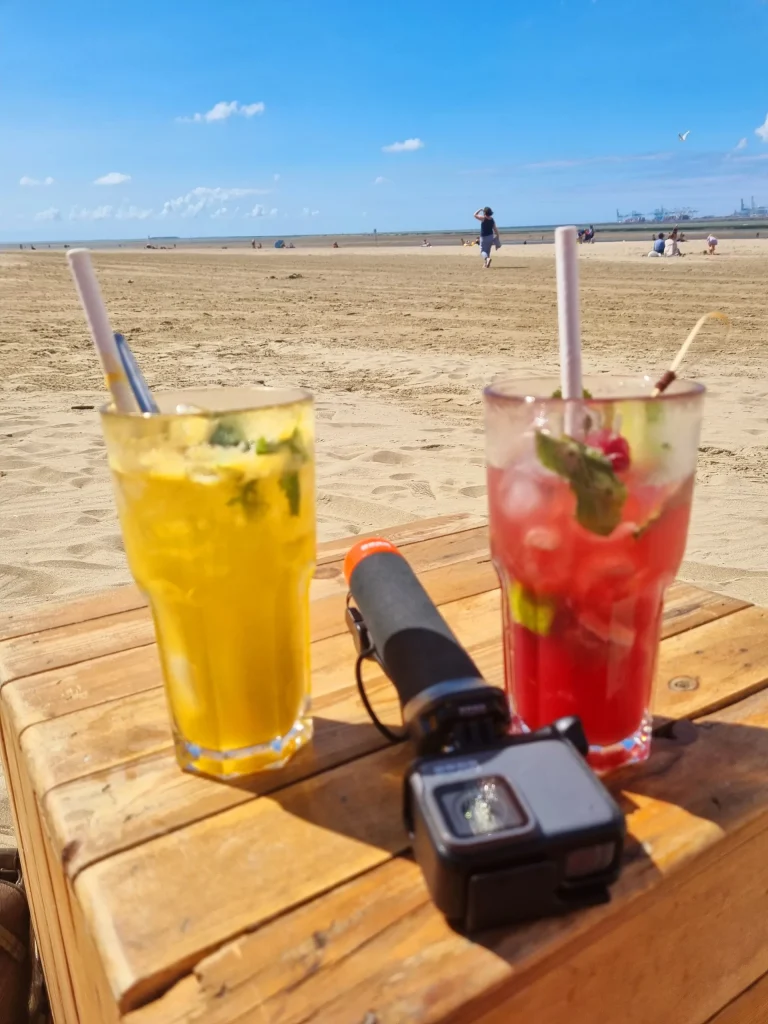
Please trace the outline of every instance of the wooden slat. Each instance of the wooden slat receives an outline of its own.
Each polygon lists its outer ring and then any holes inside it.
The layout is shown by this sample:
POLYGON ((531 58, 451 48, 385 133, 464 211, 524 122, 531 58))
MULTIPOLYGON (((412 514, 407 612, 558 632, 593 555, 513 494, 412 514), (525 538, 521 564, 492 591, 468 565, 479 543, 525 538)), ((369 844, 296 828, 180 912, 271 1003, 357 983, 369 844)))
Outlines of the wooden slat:
POLYGON ((669 588, 665 600, 663 636, 670 636, 701 625, 750 606, 747 602, 715 593, 687 584, 677 582, 669 588))
MULTIPOLYGON (((342 560, 351 546, 366 536, 378 536, 386 538, 402 548, 428 540, 443 537, 455 536, 469 529, 486 528, 487 517, 466 513, 456 513, 439 517, 414 521, 403 525, 383 528, 372 533, 326 542, 318 546, 317 557, 317 564, 322 565, 338 560, 342 560)), ((411 559, 411 550, 406 555, 411 559)))
POLYGON ((764 686, 768 680, 768 609, 749 607, 743 610, 667 640, 663 644, 654 703, 655 713, 677 719, 701 715, 747 695, 764 686), (696 689, 678 691, 670 688, 670 681, 680 677, 692 678, 698 685, 696 689))
MULTIPOLYGON (((711 715, 695 728, 695 741, 662 741, 645 767, 624 778, 620 798, 627 808, 630 837, 625 868, 609 906, 487 935, 476 943, 452 931, 429 902, 417 868, 405 860, 394 860, 230 942, 200 964, 169 993, 125 1019, 127 1024, 179 1024, 183 1021, 229 1024, 250 1019, 291 1024, 312 1020, 359 1024, 369 1013, 378 1024, 468 1024, 506 1024, 511 1020, 534 1020, 543 1024, 603 1024, 618 1007, 623 1024, 645 1024, 649 1021, 701 1024, 768 971, 768 795, 764 783, 768 751, 768 693, 761 693, 711 715)), ((85 871, 78 884, 84 889, 100 867, 85 871)), ((107 894, 106 876, 93 891, 107 894)))
POLYGON ((74 886, 99 947, 106 972, 121 1010, 141 1002, 199 959, 201 950, 213 949, 232 935, 278 914, 385 861, 403 846, 401 815, 402 773, 409 755, 402 744, 351 762, 245 805, 199 821, 179 833, 115 856, 82 871, 74 886), (200 865, 218 865, 205 873, 193 900, 189 900, 189 849, 194 849, 195 873, 200 877, 200 865), (126 903, 153 907, 152 914, 129 912, 126 903), (183 877, 186 891, 181 905, 178 884, 183 877))
MULTIPOLYGON (((86 661, 57 667, 16 684, 14 701, 19 729, 24 729, 35 722, 58 716, 160 684, 156 652, 146 644, 141 650, 96 656, 97 640, 93 637, 88 645, 81 635, 80 644, 88 648, 90 655, 86 661)), ((464 556, 458 561, 434 566, 434 560, 444 556, 430 551, 418 558, 426 567, 420 576, 431 596, 442 605, 448 597, 458 598, 487 592, 495 582, 489 561, 471 547, 460 549, 464 556)), ((663 636, 667 637, 745 608, 744 603, 682 584, 676 584, 671 589, 664 609, 663 636)), ((346 633, 343 617, 343 599, 338 595, 328 595, 312 603, 313 639, 318 640, 346 633)), ((66 642, 55 629, 51 634, 36 640, 47 649, 49 640, 66 653, 66 642)), ((102 619, 94 621, 98 637, 105 638, 108 648, 116 645, 102 619)), ((120 626, 121 634, 138 629, 134 620, 130 627, 120 626)), ((313 651, 316 671, 320 652, 316 646, 313 651)))
POLYGON ((146 600, 136 586, 128 585, 107 590, 75 600, 24 607, 3 613, 0 617, 0 641, 46 630, 74 624, 90 619, 132 610, 146 606, 146 600))
POLYGON ((145 607, 50 629, 42 633, 35 633, 4 641, 0 646, 0 686, 15 679, 76 664, 117 652, 154 643, 154 632, 151 619, 145 607))
MULTIPOLYGON (((9 686, 4 696, 14 734, 20 733, 30 776, 50 815, 49 827, 58 851, 68 850, 68 870, 72 876, 86 864, 115 850, 142 841, 269 790, 379 748, 384 742, 367 718, 353 683, 354 649, 350 639, 343 635, 316 644, 313 679, 317 736, 311 748, 295 759, 284 773, 261 775, 248 790, 181 775, 175 763, 165 698, 159 687, 95 705, 73 714, 52 717, 29 729, 30 717, 16 690, 23 687, 26 696, 38 695, 30 679, 9 686), (79 779, 83 782, 71 796, 67 784, 79 779), (89 806, 99 825, 83 814, 83 806, 89 806), (141 813, 135 813, 139 796, 141 813)), ((444 606, 446 619, 471 650, 498 650, 498 636, 497 593, 488 592, 444 606)), ((396 724, 399 717, 395 691, 378 669, 367 673, 366 689, 383 720, 396 724)), ((127 678, 119 669, 114 673, 117 683, 127 678)))
POLYGON ((765 1024, 768 1020, 768 974, 762 977, 721 1011, 709 1019, 705 1024, 765 1024))
MULTIPOLYGON (((89 659, 97 658, 154 642, 154 631, 148 609, 143 608, 131 611, 116 613, 17 637, 0 642, 0 684, 42 672, 59 669, 89 659)), ((458 565, 470 558, 480 561, 487 558, 487 536, 484 528, 471 527, 458 533, 421 537, 438 529, 434 526, 417 533, 400 528, 403 536, 419 536, 407 545, 409 559, 416 573, 426 573, 437 568, 458 565)), ((329 608, 325 613, 326 633, 331 626, 330 614, 339 613, 337 632, 344 631, 343 596, 346 592, 341 570, 341 562, 337 561, 320 567, 321 578, 313 583, 311 595, 313 605, 320 599, 331 597, 329 608)))
MULTIPOLYGON (((146 606, 146 599, 135 585, 127 585, 98 592, 79 599, 24 607, 0 614, 0 641, 86 621, 146 606)), ((467 514, 453 515, 421 520, 380 531, 382 535, 403 546, 461 531, 484 526, 484 517, 467 514)), ((319 544, 317 550, 318 566, 343 558, 348 549, 358 538, 351 537, 319 544)))
MULTIPOLYGON (((318 731, 314 744, 282 772, 248 789, 228 787, 181 775, 175 763, 165 701, 159 683, 159 667, 134 664, 130 673, 117 663, 101 669, 99 679, 110 699, 74 714, 57 714, 47 698, 50 684, 27 678, 6 689, 14 730, 21 733, 41 717, 51 719, 24 736, 22 741, 35 787, 45 805, 56 849, 69 849, 68 868, 71 877, 96 860, 252 798, 258 794, 380 748, 383 739, 369 724, 353 684, 353 646, 345 634, 315 644, 313 677, 318 731), (114 686, 126 687, 124 699, 114 700, 114 686), (30 711, 31 702, 44 702, 45 716, 40 716, 39 703, 30 711), (137 693, 127 695, 131 682, 137 693)), ((739 612, 729 627, 730 617, 713 624, 663 642, 655 707, 657 715, 673 718, 705 712, 716 704, 735 664, 729 652, 749 643, 754 667, 739 679, 748 692, 768 677, 768 652, 760 642, 764 618, 759 609, 739 612), (684 674, 699 660, 706 661, 708 673, 696 691, 682 694, 668 689, 667 680, 684 674), (703 659, 696 654, 702 644, 708 652, 703 659)), ((497 592, 491 591, 445 605, 442 611, 490 683, 504 685, 497 592)), ((366 672, 367 690, 386 720, 397 719, 394 691, 379 671, 373 667, 366 672)), ((81 689, 76 677, 64 691, 81 689)))

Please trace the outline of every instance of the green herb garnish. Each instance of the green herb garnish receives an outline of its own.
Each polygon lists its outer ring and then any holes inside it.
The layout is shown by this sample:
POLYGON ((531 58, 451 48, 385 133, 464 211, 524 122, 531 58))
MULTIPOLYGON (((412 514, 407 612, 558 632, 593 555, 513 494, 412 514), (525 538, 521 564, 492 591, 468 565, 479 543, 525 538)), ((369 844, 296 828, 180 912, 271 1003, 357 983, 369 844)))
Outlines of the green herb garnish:
POLYGON ((209 444, 213 446, 230 447, 235 447, 247 442, 240 427, 236 422, 229 420, 221 420, 216 425, 209 438, 209 444))
POLYGON ((288 436, 275 441, 271 441, 261 436, 256 442, 256 455, 263 455, 276 454, 282 451, 286 451, 295 456, 304 462, 308 459, 308 453, 303 443, 301 434, 297 428, 288 436))
POLYGON ((621 522, 621 511, 627 496, 626 488, 616 475, 609 459, 601 452, 569 437, 556 438, 539 430, 536 434, 536 453, 539 460, 546 468, 568 480, 571 488, 577 499, 576 512, 577 521, 586 529, 601 536, 608 536, 621 522))
POLYGON ((247 517, 253 517, 262 510, 263 503, 259 494, 259 481, 256 479, 250 479, 243 485, 238 494, 227 502, 227 506, 241 505, 247 517))
POLYGON ((509 587, 508 595, 512 619, 517 624, 522 626, 537 635, 546 637, 550 634, 556 611, 555 603, 549 598, 539 597, 527 590, 520 583, 516 582, 509 587))
POLYGON ((279 484, 286 496, 288 500, 290 512, 292 516, 298 516, 300 508, 300 483, 298 473, 294 471, 282 475, 280 479, 279 484))

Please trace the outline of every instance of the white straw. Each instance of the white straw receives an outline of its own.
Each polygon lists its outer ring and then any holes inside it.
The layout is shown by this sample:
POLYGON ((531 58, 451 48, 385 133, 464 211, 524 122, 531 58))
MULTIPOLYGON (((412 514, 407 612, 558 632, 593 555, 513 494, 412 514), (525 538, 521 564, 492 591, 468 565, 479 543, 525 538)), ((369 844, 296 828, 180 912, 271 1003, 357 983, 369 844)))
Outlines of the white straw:
POLYGON ((94 344, 101 362, 106 384, 112 396, 116 410, 123 413, 137 412, 137 405, 122 364, 106 310, 90 259, 90 252, 86 249, 73 249, 66 254, 94 344))
POLYGON ((577 231, 574 226, 556 227, 555 234, 556 278, 557 282, 559 339, 562 398, 567 399, 582 398, 582 380, 577 241, 577 231))

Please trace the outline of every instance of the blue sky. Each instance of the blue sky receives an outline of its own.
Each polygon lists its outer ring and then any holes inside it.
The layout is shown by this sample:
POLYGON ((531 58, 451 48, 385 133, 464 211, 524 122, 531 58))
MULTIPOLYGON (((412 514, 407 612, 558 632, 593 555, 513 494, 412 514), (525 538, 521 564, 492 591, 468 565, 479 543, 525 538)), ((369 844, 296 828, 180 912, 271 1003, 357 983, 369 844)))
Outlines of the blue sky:
POLYGON ((384 3, 308 0, 133 0, 129 5, 98 0, 0 0, 0 241, 176 236, 470 228, 473 209, 489 202, 503 225, 613 220, 617 208, 646 212, 661 204, 691 206, 703 214, 731 212, 742 197, 768 204, 768 1, 748 0, 491 0, 481 5, 461 0, 388 0, 384 3), (689 129, 688 142, 680 144, 676 133, 689 129))

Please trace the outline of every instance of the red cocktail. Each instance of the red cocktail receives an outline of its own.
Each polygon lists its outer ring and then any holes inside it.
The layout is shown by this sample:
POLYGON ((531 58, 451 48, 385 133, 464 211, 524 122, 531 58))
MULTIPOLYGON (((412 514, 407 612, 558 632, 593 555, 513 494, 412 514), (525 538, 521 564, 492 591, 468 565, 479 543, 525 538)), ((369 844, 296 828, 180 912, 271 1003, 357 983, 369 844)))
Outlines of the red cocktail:
POLYGON ((703 388, 688 382, 677 382, 662 397, 651 399, 652 381, 587 380, 592 398, 576 402, 551 397, 554 381, 513 382, 486 390, 489 506, 492 556, 502 584, 506 685, 519 726, 534 729, 562 715, 579 715, 591 744, 590 762, 600 770, 647 757, 650 744, 650 698, 658 648, 664 589, 672 582, 683 557, 691 506, 703 388))

